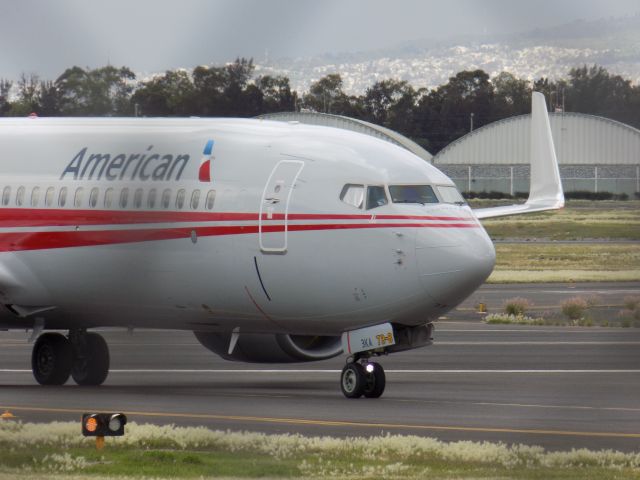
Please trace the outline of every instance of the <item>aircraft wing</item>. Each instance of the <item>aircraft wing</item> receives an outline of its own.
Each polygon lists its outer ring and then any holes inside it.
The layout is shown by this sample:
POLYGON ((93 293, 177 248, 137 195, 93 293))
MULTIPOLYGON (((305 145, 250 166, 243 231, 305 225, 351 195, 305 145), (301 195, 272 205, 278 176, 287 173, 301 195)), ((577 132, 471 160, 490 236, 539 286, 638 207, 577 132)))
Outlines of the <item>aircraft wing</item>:
POLYGON ((481 219, 558 209, 564 208, 564 197, 554 145, 544 95, 538 92, 533 92, 532 99, 531 144, 531 161, 530 190, 529 197, 524 204, 476 209, 472 210, 477 218, 481 219))

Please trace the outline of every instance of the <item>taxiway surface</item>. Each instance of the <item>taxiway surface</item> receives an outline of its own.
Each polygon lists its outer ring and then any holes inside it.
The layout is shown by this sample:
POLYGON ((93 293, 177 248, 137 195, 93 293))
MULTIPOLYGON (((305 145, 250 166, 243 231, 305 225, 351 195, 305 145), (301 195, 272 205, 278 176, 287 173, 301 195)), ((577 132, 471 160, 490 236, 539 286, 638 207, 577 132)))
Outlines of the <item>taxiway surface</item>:
MULTIPOLYGON (((251 365, 226 362, 199 345, 191 333, 184 332, 103 330, 111 350, 112 370, 104 386, 87 388, 68 384, 61 387, 40 387, 34 382, 29 368, 31 347, 24 332, 0 332, 0 410, 8 409, 24 421, 73 420, 86 411, 126 411, 131 421, 206 426, 211 428, 316 435, 356 436, 397 433, 436 437, 445 440, 485 440, 529 444, 564 450, 576 447, 637 451, 640 444, 640 329, 494 326, 471 321, 440 321, 437 326, 434 346, 380 358, 387 372, 387 388, 381 400, 346 400, 339 391, 338 379, 344 360, 339 358, 311 364, 251 365)), ((608 288, 622 296, 640 292, 634 284, 608 288)), ((497 287, 484 287, 477 293, 498 302, 497 287)), ((509 298, 518 287, 510 286, 503 295, 509 298)), ((557 294, 547 292, 549 302, 557 294)), ((547 290, 563 290, 560 285, 547 290)))

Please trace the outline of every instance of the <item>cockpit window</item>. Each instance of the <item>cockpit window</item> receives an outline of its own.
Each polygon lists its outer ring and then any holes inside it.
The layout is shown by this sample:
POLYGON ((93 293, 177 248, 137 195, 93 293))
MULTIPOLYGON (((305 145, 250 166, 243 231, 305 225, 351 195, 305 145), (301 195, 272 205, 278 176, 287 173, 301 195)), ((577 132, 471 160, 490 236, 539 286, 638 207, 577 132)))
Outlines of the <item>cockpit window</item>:
POLYGON ((444 203, 447 203, 461 205, 465 205, 466 203, 464 199, 455 186, 437 186, 438 191, 444 203))
POLYGON ((367 210, 379 207, 387 204, 388 201, 384 187, 380 186, 367 186, 367 201, 366 208, 367 210))
POLYGON ((346 184, 343 188, 340 196, 340 200, 359 209, 361 209, 363 205, 365 188, 364 189, 364 185, 346 184))
POLYGON ((420 204, 435 203, 439 202, 434 192, 433 188, 429 185, 390 185, 389 190, 391 197, 393 203, 415 203, 420 204))

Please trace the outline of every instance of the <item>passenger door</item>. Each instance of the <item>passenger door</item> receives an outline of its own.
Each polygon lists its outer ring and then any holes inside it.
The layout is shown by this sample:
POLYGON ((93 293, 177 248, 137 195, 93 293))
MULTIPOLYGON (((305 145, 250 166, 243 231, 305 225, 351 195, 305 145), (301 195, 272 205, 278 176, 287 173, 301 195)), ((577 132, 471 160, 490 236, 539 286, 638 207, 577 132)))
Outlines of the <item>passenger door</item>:
POLYGON ((286 253, 287 248, 288 216, 288 209, 296 181, 304 166, 304 162, 299 160, 281 160, 273 169, 266 183, 261 200, 259 214, 259 241, 261 251, 269 253, 286 253))

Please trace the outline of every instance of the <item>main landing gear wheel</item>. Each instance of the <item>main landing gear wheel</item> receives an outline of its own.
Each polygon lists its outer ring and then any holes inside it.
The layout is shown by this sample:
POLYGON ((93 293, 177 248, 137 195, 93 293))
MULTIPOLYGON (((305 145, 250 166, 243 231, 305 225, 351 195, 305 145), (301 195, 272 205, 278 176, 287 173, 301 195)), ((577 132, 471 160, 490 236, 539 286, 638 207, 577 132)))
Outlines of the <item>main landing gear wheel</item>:
POLYGON ((42 385, 62 385, 68 380, 73 364, 73 351, 69 340, 64 336, 58 333, 45 333, 38 338, 34 346, 32 353, 32 372, 37 382, 42 385))
POLYGON ((107 377, 109 371, 110 359, 108 347, 106 342, 102 336, 96 333, 85 333, 77 339, 74 345, 75 354, 71 371, 72 378, 78 385, 87 386, 101 385, 107 377))
POLYGON ((386 377, 383 369, 381 365, 375 362, 367 363, 366 367, 357 362, 348 362, 342 370, 341 379, 341 389, 344 395, 348 398, 359 398, 363 395, 368 398, 379 398, 384 391, 386 384, 386 377))

